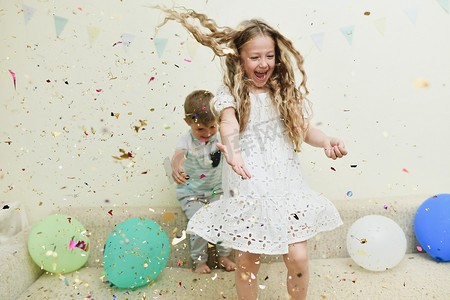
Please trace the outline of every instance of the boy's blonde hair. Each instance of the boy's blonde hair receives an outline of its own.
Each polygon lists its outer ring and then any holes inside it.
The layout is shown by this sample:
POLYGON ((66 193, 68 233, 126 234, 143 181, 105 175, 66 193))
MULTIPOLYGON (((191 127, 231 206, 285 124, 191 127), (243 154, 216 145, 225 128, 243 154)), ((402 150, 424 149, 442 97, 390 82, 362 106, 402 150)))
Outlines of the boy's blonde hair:
POLYGON ((309 93, 306 85, 306 75, 303 65, 303 57, 293 46, 292 42, 261 20, 254 19, 242 22, 235 30, 229 27, 219 27, 214 20, 210 19, 204 14, 200 14, 191 9, 181 8, 181 12, 171 9, 157 7, 165 12, 167 16, 161 25, 157 29, 162 26, 170 20, 174 20, 182 24, 195 38, 199 43, 212 49, 215 54, 220 57, 225 57, 224 68, 225 68, 224 81, 235 99, 237 106, 236 116, 239 122, 241 133, 245 128, 249 120, 251 106, 249 99, 249 93, 252 81, 246 75, 240 56, 240 52, 243 46, 257 36, 268 36, 274 41, 276 62, 274 70, 267 84, 273 104, 279 112, 287 133, 296 151, 300 151, 300 146, 305 138, 309 123, 304 117, 312 111, 306 112, 306 107, 312 105, 306 97, 309 93), (302 80, 299 86, 295 86, 295 77, 293 65, 301 72, 302 80), (189 22, 189 18, 200 21, 202 28, 196 26, 189 22), (207 29, 208 33, 202 32, 201 29, 207 29), (295 65, 292 62, 291 58, 295 59, 295 65))
POLYGON ((216 120, 215 114, 211 111, 211 101, 214 96, 211 92, 204 90, 197 90, 190 93, 186 98, 184 104, 184 108, 186 121, 190 124, 199 123, 203 125, 209 125, 215 122, 216 120))

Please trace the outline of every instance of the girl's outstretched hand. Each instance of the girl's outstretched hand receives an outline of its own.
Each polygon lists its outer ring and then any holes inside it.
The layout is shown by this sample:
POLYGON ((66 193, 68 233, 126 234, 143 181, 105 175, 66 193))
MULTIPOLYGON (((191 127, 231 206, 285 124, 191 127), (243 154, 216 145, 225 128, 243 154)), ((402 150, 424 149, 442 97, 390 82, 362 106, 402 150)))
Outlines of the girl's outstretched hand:
POLYGON ((226 147, 227 146, 220 143, 216 143, 216 145, 219 149, 224 155, 227 162, 232 168, 235 172, 236 173, 242 177, 242 179, 248 179, 252 177, 246 168, 244 162, 240 153, 236 153, 232 155, 227 151, 226 147))
POLYGON ((334 160, 338 158, 342 158, 344 156, 348 153, 342 140, 333 137, 328 140, 324 146, 325 153, 328 158, 332 158, 334 160))

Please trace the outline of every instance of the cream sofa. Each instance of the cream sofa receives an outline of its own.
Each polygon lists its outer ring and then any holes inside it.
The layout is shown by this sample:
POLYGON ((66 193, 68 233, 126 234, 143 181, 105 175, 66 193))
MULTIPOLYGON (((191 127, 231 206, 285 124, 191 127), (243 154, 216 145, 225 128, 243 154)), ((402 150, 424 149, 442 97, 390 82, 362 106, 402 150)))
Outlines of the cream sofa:
MULTIPOLYGON (((448 282, 450 275, 450 265, 443 263, 437 263, 426 254, 417 252, 417 244, 412 227, 415 212, 425 198, 421 197, 409 197, 387 200, 353 201, 348 199, 335 202, 344 222, 343 226, 331 232, 321 233, 308 242, 310 262, 310 282, 308 299, 450 299, 450 289, 448 282), (408 242, 407 254, 400 264, 391 270, 380 272, 370 272, 356 265, 348 256, 346 248, 346 233, 350 225, 359 218, 369 214, 379 214, 387 216, 396 221, 404 231, 408 242), (388 209, 383 208, 384 204, 388 205, 388 209)), ((27 242, 29 229, 18 234, 5 245, 0 247, 1 260, 0 269, 0 299, 204 299, 237 299, 234 284, 234 272, 227 272, 222 269, 213 269, 212 274, 200 275, 191 272, 192 263, 189 257, 189 244, 187 239, 171 247, 169 260, 163 272, 149 285, 132 290, 120 289, 111 285, 104 274, 102 265, 104 243, 116 225, 130 218, 141 217, 151 219, 162 226, 170 241, 184 230, 188 221, 179 207, 162 208, 134 207, 127 206, 117 207, 107 207, 65 208, 53 213, 67 214, 81 222, 92 234, 90 238, 90 254, 87 264, 77 271, 67 274, 52 274, 41 270, 31 259, 27 250, 27 242), (174 216, 173 220, 166 216, 174 216)), ((286 272, 282 257, 265 256, 259 275, 259 283, 260 299, 288 299, 285 286, 286 272)))

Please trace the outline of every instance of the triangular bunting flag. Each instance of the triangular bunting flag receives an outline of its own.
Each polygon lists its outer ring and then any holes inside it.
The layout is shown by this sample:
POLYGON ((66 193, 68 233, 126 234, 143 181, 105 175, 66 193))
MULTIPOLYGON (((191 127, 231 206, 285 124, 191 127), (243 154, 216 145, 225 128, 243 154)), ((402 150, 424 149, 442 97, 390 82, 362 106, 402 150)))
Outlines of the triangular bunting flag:
POLYGON ((417 7, 412 7, 404 10, 404 11, 413 24, 416 24, 417 17, 418 11, 417 12, 417 7))
POLYGON ((449 13, 449 0, 437 0, 437 1, 444 10, 448 13, 449 13))
POLYGON ((26 26, 27 25, 29 21, 30 21, 36 10, 36 8, 31 7, 24 4, 23 3, 22 7, 24 11, 24 17, 26 26))
POLYGON ((122 33, 122 39, 123 45, 126 51, 130 45, 133 40, 134 40, 135 36, 135 35, 128 33, 122 33))
POLYGON ((322 50, 324 37, 325 33, 321 32, 322 33, 318 33, 311 35, 311 37, 315 44, 319 50, 320 51, 322 50))
POLYGON ((161 38, 155 38, 154 41, 159 57, 162 57, 162 55, 167 44, 168 40, 169 39, 161 38))
POLYGON ((68 20, 65 18, 57 16, 54 15, 54 19, 55 23, 56 31, 57 36, 59 36, 64 28, 68 20))
POLYGON ((93 47, 92 46, 98 37, 100 33, 101 31, 102 33, 102 29, 98 27, 93 27, 95 26, 88 25, 87 28, 89 39, 91 47, 93 47))
POLYGON ((352 43, 354 28, 356 26, 352 25, 350 26, 344 27, 340 29, 343 34, 346 38, 349 44, 351 45, 352 43))
POLYGON ((197 41, 187 41, 187 48, 191 59, 194 59, 198 50, 199 44, 197 41))
POLYGON ((379 32, 384 36, 385 29, 386 23, 386 17, 382 18, 379 19, 375 20, 374 19, 374 24, 379 32))

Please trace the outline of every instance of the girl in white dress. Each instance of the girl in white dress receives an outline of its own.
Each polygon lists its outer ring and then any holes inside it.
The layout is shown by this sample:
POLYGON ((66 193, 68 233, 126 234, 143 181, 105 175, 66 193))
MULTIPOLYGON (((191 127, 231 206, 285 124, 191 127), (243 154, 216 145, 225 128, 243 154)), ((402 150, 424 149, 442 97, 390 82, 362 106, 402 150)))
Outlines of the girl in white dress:
POLYGON ((203 207, 190 220, 187 230, 215 244, 223 244, 237 250, 236 288, 239 299, 256 299, 258 294, 257 275, 260 264, 260 254, 282 254, 288 271, 287 280, 288 293, 294 299, 305 299, 309 280, 307 248, 307 240, 322 231, 332 230, 343 223, 334 205, 326 198, 309 188, 302 175, 297 153, 302 142, 318 147, 322 147, 327 157, 335 159, 347 154, 344 144, 340 139, 327 136, 321 131, 311 126, 308 119, 311 114, 307 98, 306 77, 303 67, 303 58, 288 39, 262 21, 258 20, 245 21, 236 28, 220 27, 205 15, 184 9, 180 12, 161 8, 168 15, 161 26, 169 20, 176 20, 191 32, 198 42, 211 48, 217 56, 225 57, 224 85, 216 93, 214 108, 220 116, 220 132, 223 144, 216 144, 222 151, 228 164, 223 167, 223 199, 203 207), (293 67, 297 67, 302 76, 301 84, 296 87, 293 67), (210 32, 205 33, 191 23, 192 18, 210 32))

